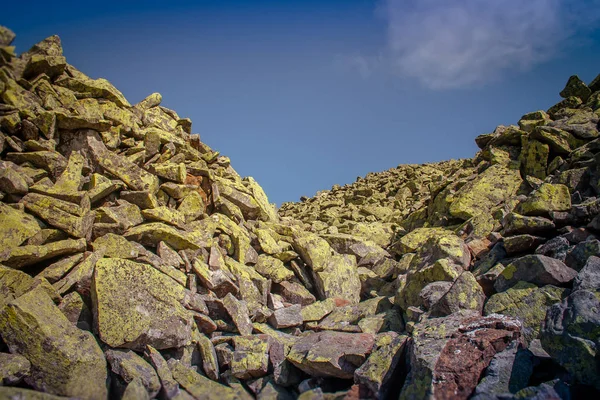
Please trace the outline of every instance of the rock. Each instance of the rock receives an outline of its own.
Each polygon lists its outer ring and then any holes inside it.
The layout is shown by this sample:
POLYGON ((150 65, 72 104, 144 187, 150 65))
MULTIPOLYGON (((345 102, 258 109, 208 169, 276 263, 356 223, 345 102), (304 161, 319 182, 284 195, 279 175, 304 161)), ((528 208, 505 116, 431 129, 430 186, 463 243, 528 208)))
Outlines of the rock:
POLYGON ((503 292, 492 295, 485 304, 484 315, 501 314, 516 318, 522 323, 522 334, 526 341, 530 342, 538 337, 549 306, 559 302, 569 294, 569 290, 549 285, 538 287, 531 283, 520 281, 512 287, 503 292))
POLYGON ((195 250, 200 248, 202 243, 196 241, 194 237, 187 232, 175 228, 160 222, 152 222, 133 227, 127 230, 124 235, 125 238, 139 243, 143 245, 155 247, 161 242, 165 243, 176 250, 191 249, 195 250))
POLYGON ((93 275, 91 295, 96 329, 102 341, 112 347, 119 347, 142 351, 149 345, 157 349, 186 346, 191 343, 192 316, 181 304, 185 296, 184 288, 167 276, 150 266, 124 259, 106 258, 98 261, 93 275))
POLYGON ((322 301, 318 301, 302 308, 301 311, 302 318, 304 322, 317 321, 321 320, 326 316, 333 311, 336 306, 336 301, 333 299, 327 299, 322 301))
POLYGON ((367 359, 354 373, 354 381, 359 384, 368 388, 375 399, 386 398, 392 384, 397 373, 396 369, 398 368, 403 356, 408 337, 394 332, 387 332, 377 336, 371 354, 367 359))
POLYGON ((213 380, 218 381, 219 379, 219 368, 217 360, 217 355, 214 347, 212 343, 209 338, 202 334, 197 334, 196 338, 201 355, 202 359, 202 365, 204 372, 206 376, 213 380))
POLYGON ((0 353, 0 386, 5 385, 17 385, 25 376, 29 375, 31 367, 31 363, 24 357, 18 354, 0 353))
POLYGON ((548 285, 565 285, 574 279, 577 274, 576 271, 568 267, 560 261, 543 255, 527 255, 520 258, 513 260, 502 272, 498 277, 494 285, 495 289, 499 292, 505 291, 516 283, 520 281, 530 282, 539 286, 548 285))
POLYGON ((12 42, 15 38, 16 36, 13 31, 6 27, 2 26, 1 28, 0 26, 0 46, 10 46, 12 42))
POLYGON ((587 260, 585 265, 578 273, 573 282, 573 291, 579 290, 600 291, 600 258, 595 256, 590 256, 587 260))
POLYGON ((514 255, 519 253, 523 253, 535 248, 546 240, 544 238, 527 234, 513 236, 507 237, 503 239, 504 246, 508 255, 514 255))
POLYGON ((545 179, 547 174, 547 169, 549 153, 549 145, 543 143, 536 140, 530 140, 527 136, 522 137, 521 153, 519 158, 521 163, 521 172, 523 176, 529 176, 541 179, 545 179))
POLYGON ((533 356, 531 352, 518 347, 516 342, 512 342, 506 349, 496 354, 492 359, 483 377, 475 390, 475 395, 500 395, 506 393, 515 393, 526 387, 533 372, 533 356))
POLYGON ((507 236, 517 234, 542 234, 553 230, 555 227, 554 223, 549 219, 541 217, 529 217, 514 213, 509 213, 504 219, 502 224, 504 228, 504 235, 507 236))
POLYGON ((402 254, 415 252, 419 249, 429 240, 434 237, 453 236, 453 233, 445 229, 439 228, 419 228, 412 231, 401 238, 393 246, 397 253, 402 254))
POLYGON ((239 333, 244 336, 248 336, 252 334, 253 328, 252 323, 249 317, 248 309, 245 302, 237 300, 230 292, 223 298, 223 305, 237 328, 239 333))
POLYGON ((5 193, 11 194, 22 195, 27 193, 29 189, 29 186, 26 178, 20 174, 14 169, 5 167, 0 169, 0 190, 5 193))
POLYGON ((39 400, 64 400, 68 399, 67 397, 57 396, 51 394, 39 392, 34 390, 16 387, 4 387, 0 386, 0 397, 7 399, 16 399, 39 400))
POLYGON ((340 298, 348 300, 355 303, 359 303, 361 286, 357 270, 356 261, 355 257, 348 255, 333 254, 333 251, 327 242, 315 235, 306 233, 294 237, 294 247, 303 259, 305 263, 311 267, 316 287, 321 299, 332 298, 340 298))
POLYGON ((268 319, 269 323, 276 329, 287 328, 302 325, 303 319, 301 312, 301 304, 295 304, 288 307, 281 308, 274 311, 272 315, 268 319))
POLYGON ((432 316, 443 316, 451 314, 460 310, 473 310, 480 314, 482 310, 485 299, 485 295, 481 287, 476 280, 472 273, 465 271, 457 278, 449 289, 430 309, 432 316))
POLYGON ((540 337, 543 348, 555 360, 569 372, 577 382, 595 387, 597 391, 600 387, 600 369, 598 365, 597 343, 600 338, 600 301, 594 293, 586 290, 576 290, 561 302, 550 307, 547 313, 544 326, 540 337))
POLYGON ((1 254, 5 254, 14 248, 19 246, 28 239, 32 237, 41 231, 41 227, 34 217, 4 204, 5 203, 0 203, 0 244, 2 249, 1 254))
POLYGON ((448 398, 467 399, 478 384, 480 376, 497 352, 503 351, 510 343, 519 340, 519 322, 508 317, 493 315, 485 317, 468 317, 468 314, 455 313, 447 317, 431 319, 414 326, 413 339, 409 346, 410 370, 400 394, 400 399, 421 398, 448 398))
POLYGON ((166 398, 171 399, 176 397, 180 391, 178 383, 174 379, 167 363, 167 362, 159 352, 151 346, 148 346, 145 352, 145 356, 155 369, 160 381, 162 388, 162 393, 166 398))
POLYGON ((103 399, 107 398, 106 377, 106 363, 103 353, 91 333, 80 330, 73 326, 55 305, 42 288, 35 288, 8 303, 0 312, 0 335, 11 351, 25 356, 31 364, 31 371, 25 381, 36 389, 58 395, 96 399, 103 399))
POLYGON ((271 280, 275 283, 281 283, 284 281, 292 279, 294 275, 293 271, 285 267, 283 262, 273 257, 271 257, 265 254, 261 254, 263 255, 259 255, 258 260, 255 266, 256 271, 264 277, 271 280))
POLYGON ((489 213, 491 209, 499 204, 507 198, 514 196, 522 181, 519 171, 509 169, 497 164, 490 167, 486 170, 474 180, 463 186, 454 196, 454 200, 451 205, 449 210, 451 215, 465 220, 482 214, 489 213))
POLYGON ((400 287, 395 298, 395 304, 404 309, 410 306, 417 306, 421 305, 420 292, 424 287, 433 282, 444 281, 453 282, 462 272, 462 268, 452 263, 445 259, 441 259, 416 271, 407 274, 405 285, 400 287))
POLYGON ((565 238, 560 236, 551 239, 544 244, 535 249, 535 254, 539 254, 554 258, 564 262, 566 258, 567 254, 571 248, 569 241, 565 238))
POLYGON ((577 75, 572 75, 569 79, 564 89, 560 92, 560 96, 566 99, 570 97, 576 97, 580 99, 584 102, 588 99, 591 93, 590 89, 587 86, 577 75))
POLYGON ((21 200, 27 210, 41 218, 50 225, 59 229, 63 230, 70 235, 77 238, 84 238, 89 235, 94 219, 94 215, 90 210, 65 201, 34 193, 29 193, 21 200))
POLYGON ((135 378, 128 384, 121 398, 123 400, 150 399, 150 397, 140 378, 135 378))
POLYGON ((15 248, 6 255, 3 262, 9 266, 15 268, 20 268, 39 263, 46 260, 61 256, 69 255, 74 253, 81 252, 85 250, 86 243, 85 239, 69 239, 38 246, 34 245, 28 245, 15 248))
POLYGON ((591 239, 579 243, 573 248, 567 254, 565 258, 565 264, 577 271, 580 271, 584 267, 588 260, 592 256, 600 256, 600 241, 595 239, 591 239))
POLYGON ((112 372, 116 374, 127 384, 137 380, 141 383, 141 387, 146 391, 148 397, 152 398, 157 395, 161 387, 159 379, 153 367, 132 351, 116 350, 106 350, 105 355, 112 372))
POLYGON ((269 339, 267 335, 253 335, 249 336, 237 336, 234 340, 234 344, 235 350, 230 364, 232 375, 239 379, 246 379, 259 378, 268 374, 269 362, 269 339))
POLYGON ((355 371, 366 359, 370 353, 375 343, 374 335, 369 334, 336 332, 332 331, 325 331, 310 334, 298 340, 292 347, 286 359, 303 371, 312 376, 323 377, 335 377, 343 379, 352 379, 355 371))
POLYGON ((95 251, 103 247, 105 250, 104 256, 111 258, 136 259, 140 254, 140 250, 144 250, 143 247, 135 243, 129 241, 122 236, 109 233, 98 238, 91 244, 95 251))
POLYGON ((277 291, 282 297, 286 301, 293 304, 298 304, 304 306, 314 303, 316 300, 314 295, 308 291, 305 287, 298 283, 294 282, 281 282, 278 287, 277 291))
POLYGON ((552 211, 569 211, 571 207, 571 197, 567 185, 544 183, 525 200, 518 205, 516 211, 523 215, 531 216, 534 215, 547 215, 552 211))
POLYGON ((233 389, 213 381, 197 373, 193 368, 185 366, 175 359, 168 360, 168 364, 174 378, 185 390, 187 392, 192 395, 194 399, 202 399, 219 398, 224 399, 231 398, 235 398, 235 392, 233 389))

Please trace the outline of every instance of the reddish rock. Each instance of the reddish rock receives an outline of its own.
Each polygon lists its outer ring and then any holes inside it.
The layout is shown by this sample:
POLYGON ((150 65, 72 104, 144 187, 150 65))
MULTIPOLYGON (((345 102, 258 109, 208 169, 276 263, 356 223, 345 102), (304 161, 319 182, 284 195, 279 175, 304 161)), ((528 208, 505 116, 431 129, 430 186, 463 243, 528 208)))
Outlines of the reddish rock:
POLYGON ((476 387, 482 373, 496 353, 503 351, 510 343, 520 338, 520 325, 513 319, 498 315, 492 315, 487 317, 467 319, 452 336, 440 354, 434 370, 433 381, 436 398, 467 399, 476 387))

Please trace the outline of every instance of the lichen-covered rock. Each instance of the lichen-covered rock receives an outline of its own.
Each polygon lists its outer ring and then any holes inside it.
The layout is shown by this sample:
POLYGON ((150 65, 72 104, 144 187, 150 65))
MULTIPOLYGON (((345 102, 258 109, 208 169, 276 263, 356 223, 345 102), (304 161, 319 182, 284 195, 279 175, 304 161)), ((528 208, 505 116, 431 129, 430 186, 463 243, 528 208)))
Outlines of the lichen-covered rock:
POLYGON ((472 310, 481 313, 485 299, 485 295, 481 287, 471 272, 465 271, 457 278, 449 289, 430 309, 431 315, 439 316, 443 316, 451 314, 460 310, 472 310))
POLYGON ((517 211, 523 215, 548 215, 549 212, 554 211, 568 211, 571 207, 571 199, 568 187, 564 185, 544 183, 523 202, 517 207, 517 211))
POLYGON ((142 358, 132 351, 117 350, 111 349, 105 352, 106 358, 113 373, 117 374, 127 385, 135 380, 139 380, 148 397, 151 398, 157 395, 161 387, 159 379, 153 367, 142 358))
POLYGON ((103 353, 91 333, 79 330, 65 317, 44 290, 38 287, 9 302, 0 312, 0 335, 11 351, 26 357, 31 364, 31 370, 25 381, 36 389, 58 395, 95 399, 105 399, 107 395, 106 379, 107 379, 106 363, 103 353))
POLYGON ((544 326, 541 332, 541 340, 543 348, 579 382, 600 389, 600 369, 598 363, 598 342, 600 338, 600 301, 594 293, 586 290, 576 290, 561 302, 550 307, 547 313, 544 326))
POLYGON ((269 322, 274 328, 279 329, 292 327, 301 325, 303 322, 303 318, 301 312, 301 304, 296 304, 291 306, 282 308, 275 310, 269 318, 269 322))
POLYGON ((198 373, 192 368, 184 365, 176 359, 171 359, 167 361, 174 379, 190 394, 196 399, 208 400, 213 398, 226 399, 236 398, 236 392, 231 388, 211 380, 198 373))
POLYGON ((298 340, 292 347, 286 359, 303 371, 313 376, 328 377, 336 377, 344 379, 352 379, 355 371, 366 359, 370 353, 375 343, 375 337, 370 334, 337 332, 333 331, 325 331, 312 333, 298 340))
POLYGON ((185 289, 173 280, 151 266, 124 259, 107 258, 98 260, 93 276, 91 297, 93 305, 94 319, 100 339, 111 347, 119 347, 142 351, 149 345, 157 349, 186 346, 191 342, 192 316, 181 304, 185 295, 185 289))
POLYGON ((341 298, 356 303, 360 302, 360 296, 361 286, 356 264, 356 257, 349 255, 345 255, 335 254, 328 243, 323 239, 313 234, 307 233, 297 234, 294 238, 294 245, 296 250, 307 264, 311 267, 316 287, 321 299, 332 298, 341 298))
POLYGON ((580 99, 584 102, 588 99, 591 93, 590 88, 576 75, 572 75, 569 79, 564 89, 560 92, 560 96, 566 99, 570 97, 576 97, 580 99))
POLYGON ((511 342, 520 340, 519 322, 508 317, 493 315, 486 317, 471 317, 467 314, 456 313, 446 317, 431 319, 415 325, 413 333, 413 339, 409 346, 410 370, 400 394, 400 399, 443 398, 467 399, 476 386, 482 372, 488 365, 496 353, 505 349, 511 342))
POLYGON ((539 286, 548 285, 564 285, 573 280, 578 272, 570 268, 560 261, 543 255, 527 255, 520 258, 513 260, 502 272, 498 277, 494 285, 495 289, 499 292, 505 291, 520 281, 530 282, 539 286))
POLYGON ((252 323, 249 317, 249 312, 246 303, 237 299, 229 292, 223 299, 223 305, 232 320, 237 328, 239 333, 244 336, 252 335, 253 328, 252 323))
POLYGON ((490 167, 472 181, 463 186, 454 196, 454 200, 451 205, 449 211, 451 215, 466 220, 489 212, 494 207, 514 196, 522 181, 521 177, 518 170, 509 169, 503 166, 497 164, 490 167))
POLYGON ((231 363, 231 372, 236 378, 243 379, 259 378, 267 374, 269 366, 269 339, 267 335, 253 335, 249 336, 239 336, 234 339, 234 345, 235 349, 231 363))
POLYGON ((486 303, 484 311, 485 315, 496 314, 501 314, 517 318, 522 324, 522 333, 524 338, 528 342, 538 337, 544 321, 548 307, 560 301, 569 294, 569 290, 549 285, 538 287, 531 283, 520 281, 512 287, 503 292, 492 295, 486 303))
POLYGON ((414 272, 407 274, 405 285, 399 288, 395 298, 395 304, 404 309, 410 306, 416 306, 420 305, 422 300, 419 295, 422 289, 429 284, 434 282, 443 281, 453 282, 462 272, 462 268, 451 262, 446 259, 441 259, 414 272))
POLYGON ((576 277, 573 282, 573 291, 579 290, 600 291, 600 258, 595 256, 590 256, 587 260, 585 265, 578 273, 576 277))
POLYGON ((394 377, 397 373, 396 368, 398 368, 402 360, 408 337, 404 335, 400 335, 395 332, 386 332, 377 336, 370 357, 354 372, 354 380, 355 382, 368 388, 375 399, 386 398, 389 389, 393 382, 394 377))
POLYGON ((5 385, 16 385, 26 376, 30 373, 31 363, 24 357, 18 354, 0 353, 0 386, 5 385))

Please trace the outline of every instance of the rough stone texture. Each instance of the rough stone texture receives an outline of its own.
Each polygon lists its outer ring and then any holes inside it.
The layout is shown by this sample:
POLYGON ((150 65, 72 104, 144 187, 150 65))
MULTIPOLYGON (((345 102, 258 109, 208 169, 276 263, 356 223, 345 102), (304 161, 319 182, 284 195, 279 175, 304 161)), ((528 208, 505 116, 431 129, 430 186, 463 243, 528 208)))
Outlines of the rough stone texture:
POLYGON ((105 353, 106 358, 113 373, 117 374, 127 385, 134 381, 138 380, 142 387, 146 392, 148 397, 151 398, 157 395, 161 387, 159 379, 153 367, 132 351, 114 350, 107 350, 105 353))
POLYGON ((107 395, 106 381, 107 375, 105 358, 98 344, 90 333, 76 329, 54 304, 42 288, 35 288, 8 303, 0 312, 0 335, 12 353, 20 354, 26 357, 31 364, 31 372, 26 378, 27 383, 36 389, 58 395, 96 399, 105 399, 107 395))
POLYGON ((129 260, 105 258, 97 262, 92 282, 92 295, 94 319, 100 339, 105 343, 113 347, 123 347, 142 351, 148 344, 157 349, 182 346, 189 344, 193 319, 181 304, 185 294, 184 288, 173 280, 147 264, 137 263, 129 260))
POLYGON ((403 357, 408 337, 394 332, 388 332, 378 335, 375 340, 375 344, 369 357, 354 373, 354 378, 355 382, 366 387, 370 390, 372 396, 377 399, 386 398, 389 388, 393 381, 393 377, 403 357))
POLYGON ((323 331, 325 332, 312 333, 298 340, 292 347, 286 358, 298 368, 312 376, 329 377, 336 377, 344 379, 352 379, 355 371, 366 359, 370 353, 375 343, 375 337, 370 334, 323 331))
POLYGON ((485 315, 496 314, 501 314, 510 316, 518 319, 522 324, 522 334, 526 341, 529 342, 538 337, 543 322, 545 318, 548 307, 560 301, 569 294, 569 290, 564 288, 560 288, 550 285, 539 287, 531 283, 520 281, 512 287, 503 292, 492 295, 485 305, 484 311, 485 315))
POLYGON ((568 267, 560 261, 543 255, 528 255, 515 260, 507 266, 498 277, 494 286, 498 292, 504 291, 520 281, 530 282, 539 286, 548 285, 563 285, 573 280, 577 274, 576 271, 568 267))
POLYGON ((586 290, 576 290, 561 302, 550 307, 547 313, 544 326, 541 332, 541 340, 543 348, 579 382, 593 386, 600 390, 600 369, 598 363, 598 342, 600 338, 600 300, 594 293, 586 290))
POLYGON ((5 385, 16 385, 24 378, 22 377, 29 375, 31 367, 31 363, 24 357, 18 354, 0 353, 0 386, 5 385))
POLYGON ((411 369, 400 395, 400 399, 423 398, 468 398, 477 385, 481 372, 486 368, 496 353, 505 349, 510 342, 520 340, 519 322, 508 317, 496 315, 466 318, 460 314, 454 314, 448 317, 429 320, 414 327, 413 338, 409 350, 411 369))

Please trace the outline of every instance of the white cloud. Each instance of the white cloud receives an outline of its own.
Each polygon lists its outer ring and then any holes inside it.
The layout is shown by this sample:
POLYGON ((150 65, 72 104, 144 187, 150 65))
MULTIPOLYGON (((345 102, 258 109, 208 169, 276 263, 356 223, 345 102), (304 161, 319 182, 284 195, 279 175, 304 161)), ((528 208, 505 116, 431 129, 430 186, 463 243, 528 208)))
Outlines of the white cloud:
POLYGON ((509 70, 526 70, 557 55, 574 34, 592 27, 599 21, 600 0, 383 0, 377 11, 387 22, 386 62, 393 71, 403 77, 415 78, 431 89, 447 89, 482 84, 496 79, 509 70))

